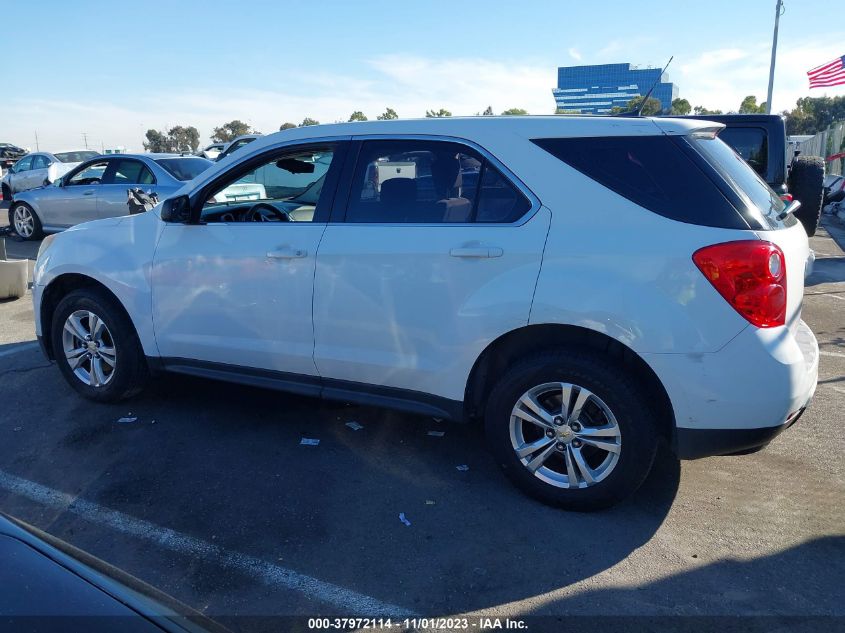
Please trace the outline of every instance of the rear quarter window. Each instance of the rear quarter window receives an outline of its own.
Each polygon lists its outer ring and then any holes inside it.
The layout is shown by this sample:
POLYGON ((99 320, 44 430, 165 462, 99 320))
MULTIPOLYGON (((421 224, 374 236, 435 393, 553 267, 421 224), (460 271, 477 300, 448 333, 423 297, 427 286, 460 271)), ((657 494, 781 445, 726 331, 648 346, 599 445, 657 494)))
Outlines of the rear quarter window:
POLYGON ((556 138, 533 139, 534 143, 568 165, 617 194, 656 214, 685 223, 721 228, 749 229, 748 225, 712 179, 671 136, 651 136, 556 138))

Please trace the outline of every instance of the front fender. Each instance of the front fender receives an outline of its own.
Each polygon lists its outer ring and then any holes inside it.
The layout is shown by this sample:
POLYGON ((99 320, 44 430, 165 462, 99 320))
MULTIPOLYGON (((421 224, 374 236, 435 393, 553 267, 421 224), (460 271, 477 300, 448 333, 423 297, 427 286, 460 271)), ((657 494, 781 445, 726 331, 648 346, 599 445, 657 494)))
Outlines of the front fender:
POLYGON ((99 283, 110 291, 124 307, 133 323, 146 355, 158 356, 152 324, 150 280, 154 250, 161 230, 161 222, 153 213, 106 219, 78 225, 63 233, 55 235, 41 251, 35 264, 33 295, 37 334, 44 334, 40 323, 41 303, 53 284, 69 275, 81 275, 99 283))

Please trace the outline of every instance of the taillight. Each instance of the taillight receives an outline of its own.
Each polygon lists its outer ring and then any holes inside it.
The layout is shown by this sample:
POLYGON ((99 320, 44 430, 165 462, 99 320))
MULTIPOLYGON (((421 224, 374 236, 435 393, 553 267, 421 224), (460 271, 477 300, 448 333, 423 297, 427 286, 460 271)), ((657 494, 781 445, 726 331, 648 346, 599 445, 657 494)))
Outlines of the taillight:
POLYGON ((782 194, 779 196, 781 200, 785 202, 790 203, 794 200, 792 194, 786 193, 787 194, 782 194))
POLYGON ((704 275, 736 311, 754 325, 761 328, 775 327, 785 325, 787 294, 787 284, 784 254, 778 246, 768 241, 750 240, 723 243, 701 248, 693 254, 693 260, 704 275))

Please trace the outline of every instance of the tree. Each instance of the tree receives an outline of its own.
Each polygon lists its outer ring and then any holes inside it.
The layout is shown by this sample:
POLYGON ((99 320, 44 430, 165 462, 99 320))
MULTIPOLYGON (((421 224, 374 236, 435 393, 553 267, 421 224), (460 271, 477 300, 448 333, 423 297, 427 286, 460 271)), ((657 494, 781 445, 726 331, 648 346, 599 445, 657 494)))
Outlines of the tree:
MULTIPOLYGON (((642 108, 641 114, 644 116, 650 116, 662 113, 662 103, 657 99, 649 96, 642 108)), ((639 96, 633 98, 627 102, 624 111, 632 111, 638 109, 643 100, 643 97, 639 96)))
POLYGON ((671 114, 681 116, 690 114, 691 110, 691 106, 688 100, 681 98, 677 98, 672 101, 671 108, 671 114))
POLYGON ((845 120, 845 95, 835 97, 806 97, 798 99, 795 107, 792 111, 784 113, 786 117, 787 134, 816 134, 829 128, 833 122, 845 120))
POLYGON ((171 143, 172 151, 179 152, 188 152, 195 153, 199 147, 200 141, 200 136, 197 128, 191 126, 185 127, 181 126, 177 126, 172 128, 167 132, 171 143))
POLYGON ((488 106, 481 115, 486 116, 493 116, 494 114, 492 107, 493 106, 488 106))
POLYGON ((279 131, 283 131, 288 129, 295 128, 297 127, 295 123, 285 122, 280 126, 279 131))
POLYGON ((308 126, 319 125, 319 121, 316 120, 309 117, 305 117, 302 122, 302 123, 299 124, 299 127, 304 127, 308 126))
POLYGON ((696 106, 692 109, 695 115, 719 115, 723 114, 722 110, 710 110, 703 106, 696 106))
POLYGON ((451 112, 445 109, 441 108, 441 109, 437 111, 431 110, 427 110, 425 114, 426 118, 432 118, 449 117, 453 116, 451 112))
POLYGON ((159 131, 154 129, 149 129, 145 134, 147 141, 143 143, 144 149, 147 151, 157 153, 165 153, 170 152, 170 140, 165 133, 159 131))
POLYGON ((156 153, 192 152, 196 152, 199 146, 200 136, 197 128, 190 126, 186 127, 180 126, 175 126, 166 132, 150 129, 145 134, 147 141, 143 143, 145 150, 156 153))
POLYGON ((397 112, 388 106, 383 114, 377 116, 377 120, 393 120, 399 118, 397 112))
POLYGON ((738 112, 741 114, 748 114, 765 113, 766 105, 765 103, 758 105, 756 97, 753 95, 749 95, 744 98, 741 103, 738 112))
POLYGON ((369 119, 360 111, 354 111, 349 118, 349 122, 358 121, 366 121, 369 119))
POLYGON ((528 115, 528 111, 524 109, 520 108, 511 108, 502 112, 502 116, 511 116, 524 115, 528 115))
POLYGON ((210 140, 220 143, 228 142, 241 135, 248 134, 252 132, 249 125, 239 120, 234 120, 215 128, 210 140))

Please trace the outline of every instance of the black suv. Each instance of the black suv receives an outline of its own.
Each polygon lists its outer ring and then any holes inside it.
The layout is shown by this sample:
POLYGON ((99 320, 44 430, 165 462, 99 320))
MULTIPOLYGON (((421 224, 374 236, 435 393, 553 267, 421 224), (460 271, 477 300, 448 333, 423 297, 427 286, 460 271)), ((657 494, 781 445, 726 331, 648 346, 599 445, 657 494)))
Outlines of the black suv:
POLYGON ((12 165, 18 160, 27 154, 27 151, 12 144, 0 142, 0 169, 6 169, 12 165))
POLYGON ((705 115, 687 117, 724 123, 727 127, 719 133, 719 138, 729 145, 749 163, 772 188, 775 192, 782 196, 790 195, 802 204, 795 215, 802 223, 809 236, 815 235, 822 207, 824 170, 824 160, 819 157, 798 155, 787 156, 787 137, 784 119, 779 115, 747 114, 729 114, 725 115, 705 115))

